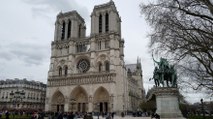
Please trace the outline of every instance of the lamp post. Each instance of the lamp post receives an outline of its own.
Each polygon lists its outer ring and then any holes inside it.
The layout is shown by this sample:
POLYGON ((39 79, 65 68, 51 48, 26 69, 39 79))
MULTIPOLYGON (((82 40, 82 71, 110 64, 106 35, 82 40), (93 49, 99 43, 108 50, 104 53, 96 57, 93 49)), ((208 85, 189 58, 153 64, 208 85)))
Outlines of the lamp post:
POLYGON ((203 99, 200 100, 201 102, 202 111, 203 115, 203 119, 205 119, 205 115, 204 106, 203 99))

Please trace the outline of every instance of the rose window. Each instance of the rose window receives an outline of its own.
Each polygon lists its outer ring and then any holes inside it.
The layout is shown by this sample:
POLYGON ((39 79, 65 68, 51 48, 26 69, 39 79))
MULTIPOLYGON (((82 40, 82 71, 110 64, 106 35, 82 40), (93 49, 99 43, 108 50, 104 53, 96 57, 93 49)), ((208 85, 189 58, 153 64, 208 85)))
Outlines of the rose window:
POLYGON ((77 69, 80 70, 78 71, 84 73, 88 71, 90 67, 90 65, 89 61, 85 59, 81 59, 78 63, 77 65, 77 69))

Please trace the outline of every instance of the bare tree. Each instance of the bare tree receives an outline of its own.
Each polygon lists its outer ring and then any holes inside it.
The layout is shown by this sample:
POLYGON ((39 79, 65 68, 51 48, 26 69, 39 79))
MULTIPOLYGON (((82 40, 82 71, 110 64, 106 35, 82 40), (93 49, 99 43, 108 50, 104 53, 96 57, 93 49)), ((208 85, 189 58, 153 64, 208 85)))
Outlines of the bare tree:
POLYGON ((156 0, 155 2, 147 4, 140 4, 141 14, 145 15, 146 19, 152 28, 152 31, 150 35, 150 48, 155 50, 160 53, 164 56, 168 56, 174 60, 172 61, 176 61, 178 68, 184 80, 185 84, 190 85, 194 89, 198 90, 204 88, 208 90, 213 95, 213 0, 156 0))

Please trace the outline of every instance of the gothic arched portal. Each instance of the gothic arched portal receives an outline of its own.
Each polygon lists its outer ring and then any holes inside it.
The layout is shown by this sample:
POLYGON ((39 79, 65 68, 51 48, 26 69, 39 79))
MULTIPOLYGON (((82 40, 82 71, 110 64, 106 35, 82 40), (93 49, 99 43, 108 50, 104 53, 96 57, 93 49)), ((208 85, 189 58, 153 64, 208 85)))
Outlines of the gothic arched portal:
POLYGON ((75 112, 87 112, 88 110, 88 95, 86 91, 83 87, 79 86, 78 86, 74 88, 71 93, 69 106, 69 110, 75 112))
POLYGON ((63 94, 59 91, 57 91, 53 94, 51 104, 51 110, 54 112, 63 112, 64 110, 65 99, 63 94))
POLYGON ((107 90, 103 87, 100 87, 95 91, 94 96, 94 108, 95 106, 94 110, 100 112, 108 112, 110 111, 110 107, 108 106, 110 106, 109 102, 110 104, 109 95, 109 94, 107 90))

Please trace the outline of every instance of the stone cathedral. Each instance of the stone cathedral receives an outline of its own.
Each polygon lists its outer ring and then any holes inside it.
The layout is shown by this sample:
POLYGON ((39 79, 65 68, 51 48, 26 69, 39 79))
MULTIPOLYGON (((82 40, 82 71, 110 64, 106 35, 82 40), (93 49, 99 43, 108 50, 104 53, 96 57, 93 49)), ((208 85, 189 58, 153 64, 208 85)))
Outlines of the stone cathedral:
POLYGON ((48 75, 47 92, 46 94, 45 111, 62 112, 119 112, 135 111, 139 109, 139 104, 144 97, 144 92, 141 63, 138 57, 135 64, 125 64, 124 59, 124 40, 121 36, 121 19, 113 1, 109 1, 108 3, 97 5, 94 8, 91 15, 91 31, 90 36, 86 37, 86 28, 84 19, 79 15, 77 11, 72 11, 64 13, 60 12, 57 16, 55 27, 55 33, 54 40, 51 44, 51 58, 48 75))

